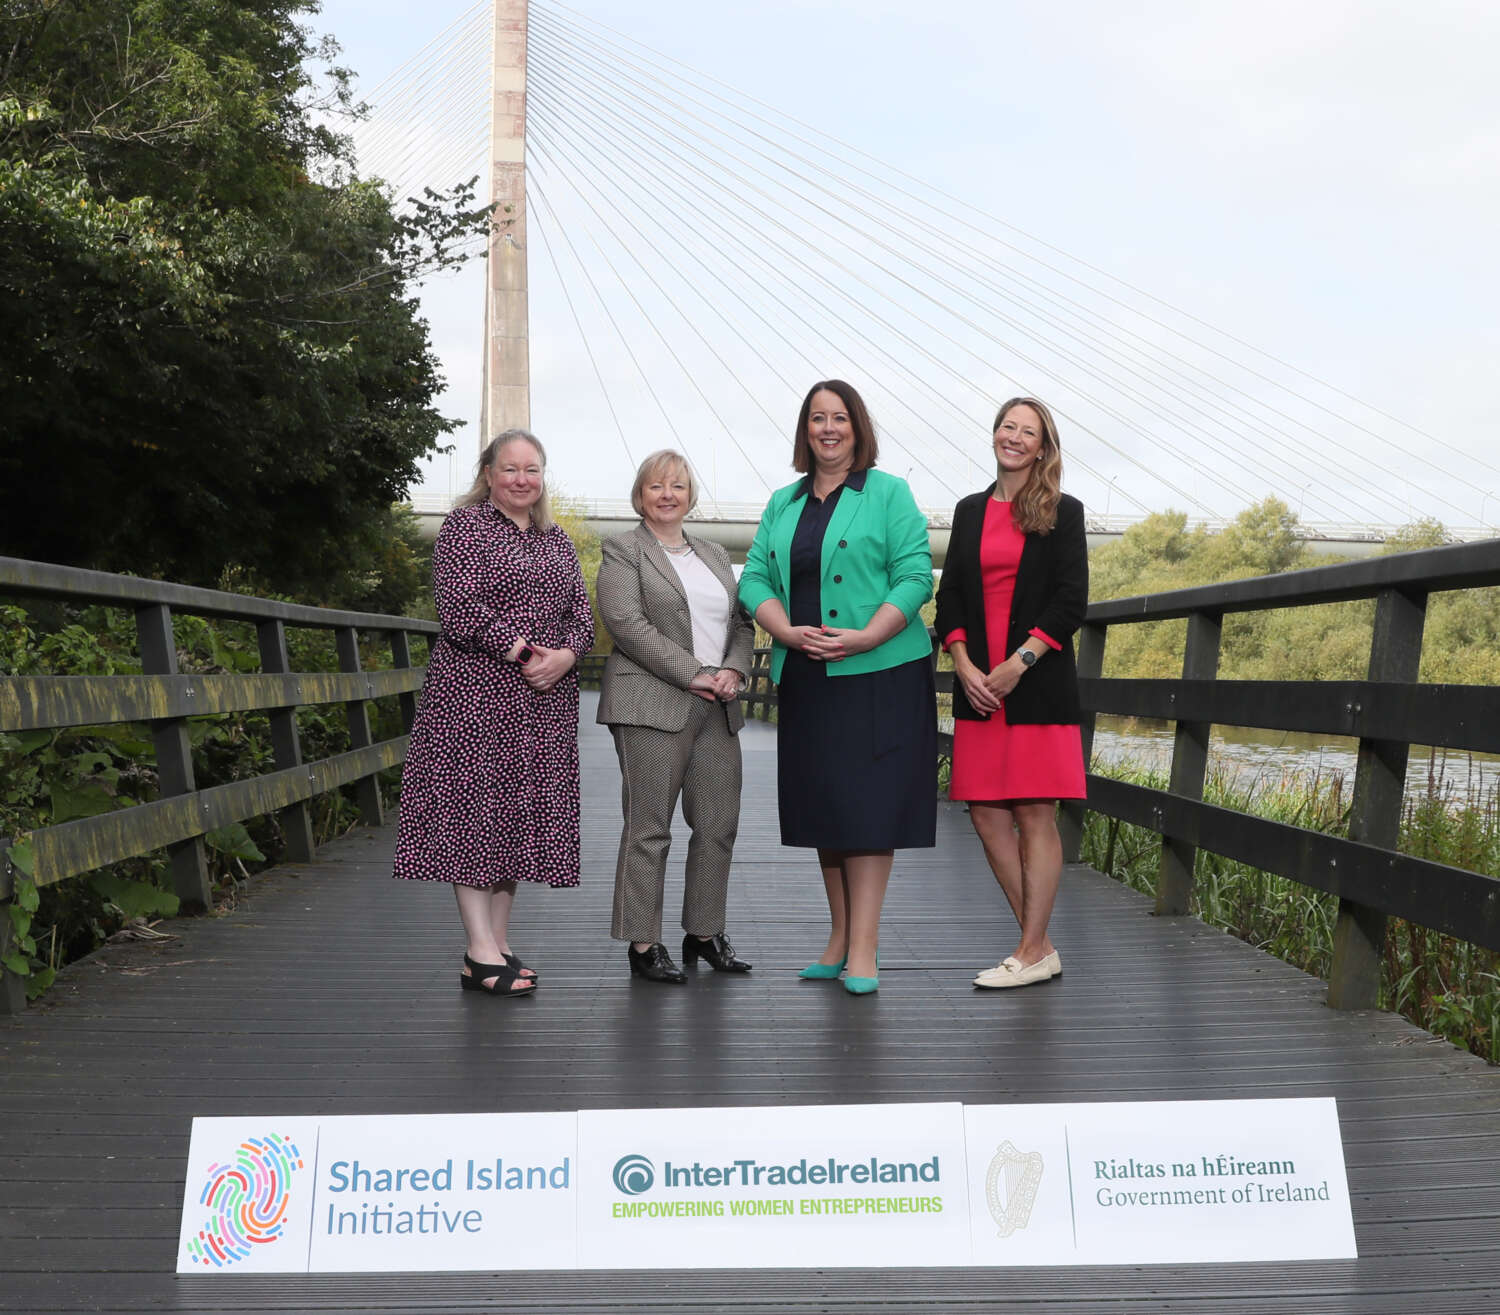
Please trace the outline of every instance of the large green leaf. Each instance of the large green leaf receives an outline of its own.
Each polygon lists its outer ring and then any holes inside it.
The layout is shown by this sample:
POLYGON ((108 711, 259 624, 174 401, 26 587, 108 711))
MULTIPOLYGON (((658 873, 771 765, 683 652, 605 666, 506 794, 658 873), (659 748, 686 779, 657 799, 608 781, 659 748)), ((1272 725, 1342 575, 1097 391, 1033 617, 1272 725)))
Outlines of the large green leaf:
POLYGON ((208 832, 203 839, 209 848, 225 855, 247 861, 265 861, 265 856, 257 847, 243 824, 238 822, 208 832))
POLYGON ((119 910, 126 920, 143 917, 176 916, 181 903, 176 895, 150 883, 125 878, 106 871, 93 874, 88 879, 91 887, 119 910))

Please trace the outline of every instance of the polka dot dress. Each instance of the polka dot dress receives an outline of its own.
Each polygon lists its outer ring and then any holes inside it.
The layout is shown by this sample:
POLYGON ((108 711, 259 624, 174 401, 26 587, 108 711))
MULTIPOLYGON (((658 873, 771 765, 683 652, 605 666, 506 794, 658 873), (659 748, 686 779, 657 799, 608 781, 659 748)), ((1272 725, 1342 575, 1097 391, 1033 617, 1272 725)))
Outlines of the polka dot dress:
POLYGON ((442 634, 433 647, 403 774, 394 877, 486 887, 503 880, 570 886, 579 884, 578 681, 573 671, 547 692, 533 691, 517 666, 503 658, 521 635, 534 644, 586 653, 594 643, 594 623, 576 552, 562 528, 521 530, 488 502, 456 509, 444 521, 434 549, 434 590, 442 634))

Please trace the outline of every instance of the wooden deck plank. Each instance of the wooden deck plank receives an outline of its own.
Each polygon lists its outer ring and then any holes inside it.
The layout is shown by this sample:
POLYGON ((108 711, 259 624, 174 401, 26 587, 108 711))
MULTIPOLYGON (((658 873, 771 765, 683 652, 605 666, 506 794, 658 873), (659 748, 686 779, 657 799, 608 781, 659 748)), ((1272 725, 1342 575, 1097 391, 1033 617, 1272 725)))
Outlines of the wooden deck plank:
MULTIPOLYGON (((700 972, 676 990, 628 979, 623 951, 606 937, 619 788, 608 737, 584 725, 585 885, 578 891, 524 890, 517 904, 517 947, 545 976, 535 999, 498 1003, 454 989, 462 946, 448 890, 389 881, 390 830, 362 831, 324 849, 318 863, 265 875, 243 906, 225 916, 173 924, 180 939, 155 947, 112 947, 67 971, 49 1003, 0 1024, 0 1183, 0 1311, 490 1311, 502 1306, 549 1311, 980 1311, 1313 1312, 1475 1311, 1500 1302, 1500 1073, 1386 1014, 1338 1014, 1324 1008, 1322 984, 1190 919, 1155 919, 1143 898, 1085 869, 1070 869, 1053 923, 1066 973, 1051 985, 1014 993, 976 993, 968 978, 1004 953, 1014 932, 961 809, 941 808, 939 849, 899 855, 883 926, 881 992, 864 1000, 794 975, 821 947, 823 896, 812 862, 776 843, 773 732, 749 728, 744 819, 731 892, 730 933, 756 970, 742 980, 700 972), (1357 1262, 1046 1270, 800 1271, 201 1278, 171 1274, 190 1120, 194 1114, 322 1114, 896 1101, 1039 1102, 1335 1095, 1338 1099, 1361 1258, 1357 1262)), ((668 919, 680 896, 680 851, 668 888, 668 919)))

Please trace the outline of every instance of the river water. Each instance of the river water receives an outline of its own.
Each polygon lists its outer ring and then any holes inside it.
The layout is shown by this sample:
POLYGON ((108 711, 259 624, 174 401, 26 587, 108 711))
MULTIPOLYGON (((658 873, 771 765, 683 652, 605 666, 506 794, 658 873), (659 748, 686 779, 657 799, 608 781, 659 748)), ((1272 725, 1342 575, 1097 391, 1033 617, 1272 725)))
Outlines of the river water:
MULTIPOLYGON (((1291 732, 1214 726, 1210 741, 1210 769, 1217 767, 1241 788, 1343 774, 1347 788, 1352 787, 1357 757, 1357 739, 1315 736, 1291 732)), ((1496 798, 1500 791, 1500 757, 1483 754, 1413 745, 1408 759, 1407 796, 1426 793, 1430 781, 1455 804, 1496 798)), ((1174 732, 1172 722, 1101 715, 1097 719, 1094 740, 1094 763, 1131 762, 1140 766, 1169 772, 1174 732)))

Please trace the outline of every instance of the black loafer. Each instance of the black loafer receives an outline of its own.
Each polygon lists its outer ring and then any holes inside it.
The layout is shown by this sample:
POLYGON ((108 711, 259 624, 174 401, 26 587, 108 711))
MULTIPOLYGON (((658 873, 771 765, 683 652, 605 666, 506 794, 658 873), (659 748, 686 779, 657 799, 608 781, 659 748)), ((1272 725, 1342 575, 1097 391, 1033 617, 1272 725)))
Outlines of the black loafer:
POLYGON ((691 934, 685 935, 682 950, 684 965, 692 968, 700 957, 708 962, 716 972, 744 973, 751 970, 751 964, 736 957, 732 944, 723 932, 707 938, 700 938, 691 934))
POLYGON ((661 943, 656 943, 639 953, 632 945, 628 950, 628 957, 632 975, 640 976, 652 981, 676 984, 684 984, 687 980, 686 974, 674 963, 661 943))

